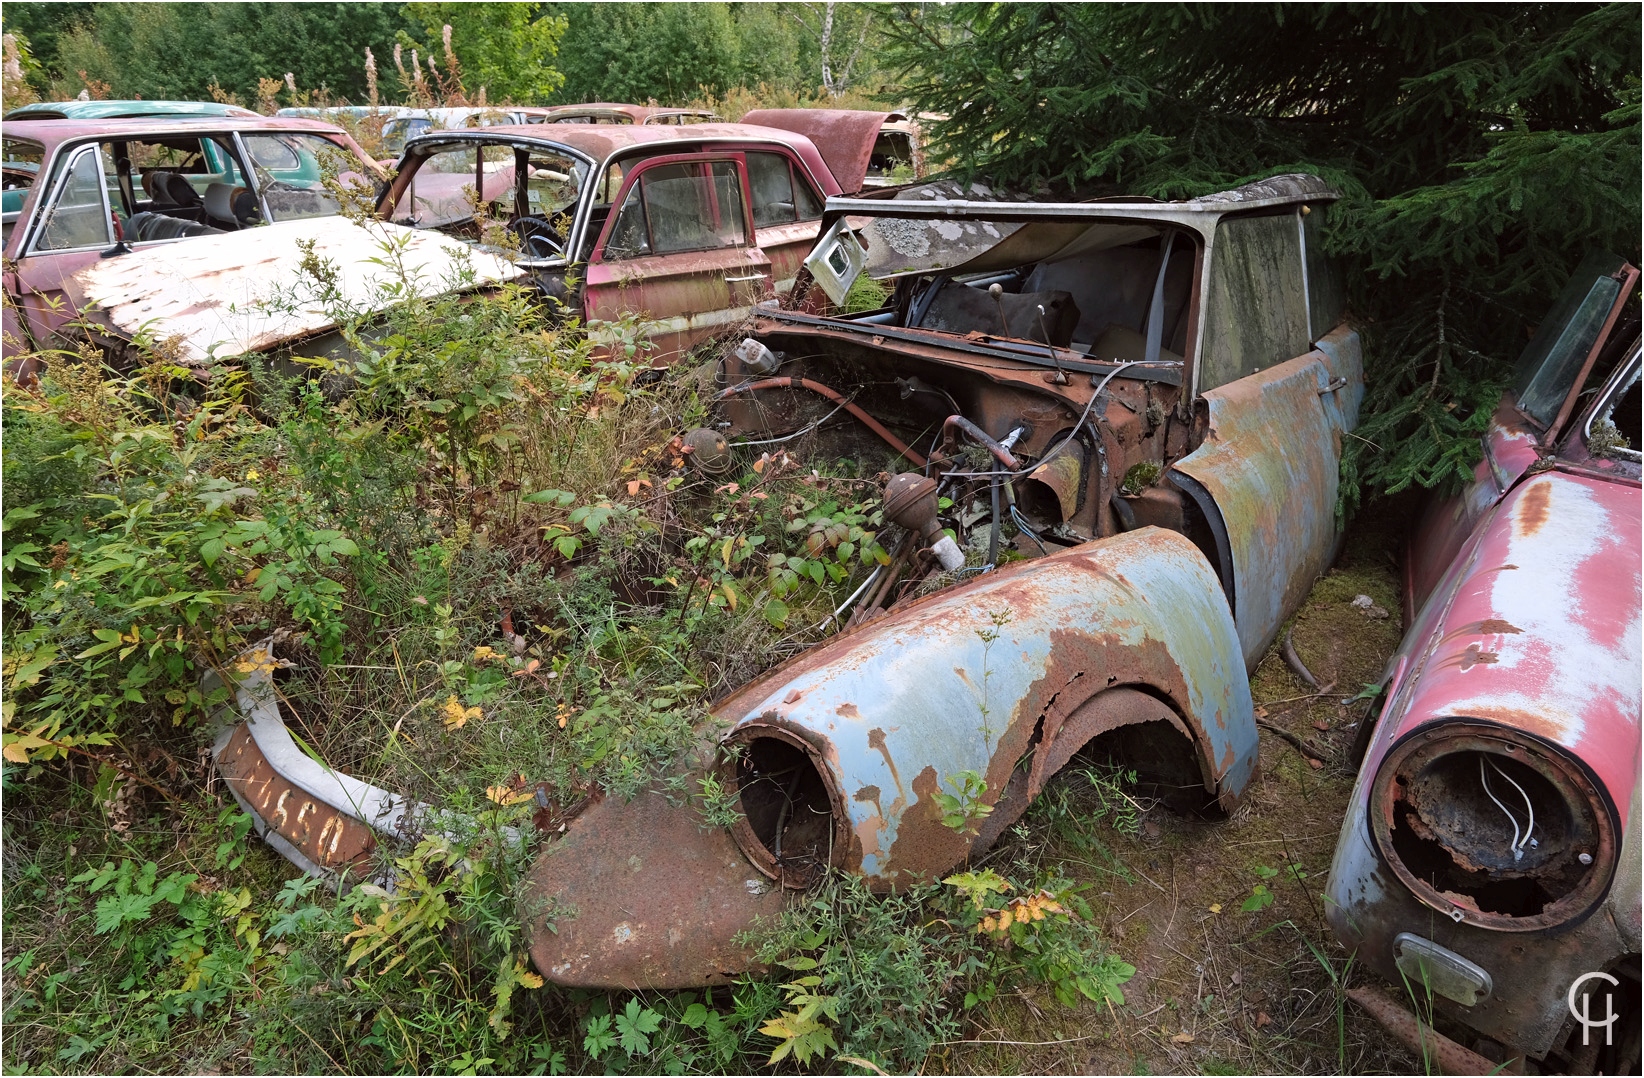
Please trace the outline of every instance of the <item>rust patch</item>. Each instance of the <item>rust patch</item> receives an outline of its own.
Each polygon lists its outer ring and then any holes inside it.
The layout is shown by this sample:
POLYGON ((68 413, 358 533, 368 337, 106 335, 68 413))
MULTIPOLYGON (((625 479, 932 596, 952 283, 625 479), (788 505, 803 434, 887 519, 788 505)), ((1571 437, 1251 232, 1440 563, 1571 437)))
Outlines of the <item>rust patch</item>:
POLYGON ((1504 620, 1498 619, 1486 619, 1479 624, 1478 631, 1487 634, 1518 634, 1524 631, 1504 620))
POLYGON ((861 721, 861 715, 857 706, 853 703, 845 703, 840 705, 836 709, 836 713, 842 718, 853 721, 861 721))
POLYGON ((868 745, 882 755, 896 785, 900 798, 905 798, 906 792, 893 759, 888 749, 883 729, 875 728, 868 733, 868 745))
POLYGON ((1464 672, 1469 670, 1476 665, 1494 664, 1499 661, 1498 653, 1482 651, 1478 644, 1472 644, 1462 654, 1459 665, 1459 669, 1464 672))
POLYGON ((941 811, 935 799, 941 787, 934 766, 928 765, 916 777, 912 784, 917 800, 902 813, 895 841, 890 851, 884 875, 898 883, 931 879, 960 862, 969 846, 968 838, 941 824, 941 811))
POLYGON ((1528 537, 1537 533, 1545 524, 1549 518, 1550 484, 1543 482, 1529 487, 1515 509, 1514 517, 1515 533, 1520 537, 1528 537))
POLYGON ((235 730, 216 763, 223 780, 273 829, 315 864, 333 871, 342 871, 367 864, 377 844, 372 828, 309 795, 277 774, 252 737, 247 723, 242 722, 235 730))
POLYGON ((882 819, 884 814, 880 801, 881 791, 877 786, 872 784, 863 786, 854 793, 853 800, 865 803, 870 802, 874 804, 877 813, 882 819))

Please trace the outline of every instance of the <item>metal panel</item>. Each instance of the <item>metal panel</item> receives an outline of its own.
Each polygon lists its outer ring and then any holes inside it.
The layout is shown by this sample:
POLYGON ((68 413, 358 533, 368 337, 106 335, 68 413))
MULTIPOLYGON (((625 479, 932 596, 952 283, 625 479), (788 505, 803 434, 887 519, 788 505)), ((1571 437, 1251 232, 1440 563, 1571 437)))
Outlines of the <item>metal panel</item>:
MULTIPOLYGON (((1404 671, 1394 681, 1353 793, 1329 878, 1327 914, 1336 933, 1385 976, 1397 979, 1391 943, 1399 931, 1415 930, 1489 970, 1496 984, 1491 996, 1466 1009, 1442 1000, 1438 1003, 1484 1034, 1537 1055, 1553 1046, 1569 1016, 1563 994, 1574 979, 1636 949, 1639 933, 1637 801, 1639 795, 1641 600, 1641 497, 1638 485, 1555 470, 1528 478, 1484 512, 1410 627, 1394 666, 1404 671), (1447 918, 1422 902, 1381 856, 1371 836, 1371 796, 1392 747, 1433 735, 1463 716, 1551 741, 1585 766, 1625 827, 1610 894, 1598 911, 1557 927, 1508 932, 1462 909, 1447 918)), ((1507 439, 1501 456, 1511 457, 1518 439, 1507 439)), ((1479 483, 1493 489, 1494 478, 1481 474, 1479 483)))
POLYGON ((1480 718, 1530 732, 1566 749, 1594 770, 1622 818, 1626 817, 1638 773, 1641 700, 1639 656, 1644 645, 1640 610, 1643 599, 1638 552, 1644 543, 1639 486, 1551 470, 1528 479, 1503 498, 1406 635, 1406 650, 1413 654, 1407 692, 1394 694, 1366 759, 1366 768, 1376 767, 1392 742, 1424 723, 1459 715, 1480 718))
POLYGON ((1210 426, 1200 447, 1173 467, 1208 489, 1221 513, 1231 546, 1236 600, 1234 612, 1246 664, 1252 667, 1270 645, 1284 619, 1298 607, 1315 580, 1332 562, 1339 536, 1336 509, 1342 439, 1356 419, 1362 383, 1358 334, 1343 327, 1320 342, 1319 349, 1204 394, 1210 426))
POLYGON ((369 826, 316 798, 278 773, 253 739, 248 722, 237 726, 216 759, 217 769, 238 801, 253 815, 265 837, 271 830, 296 849, 309 865, 328 873, 340 873, 368 866, 377 843, 375 834, 369 826))
POLYGON ((991 574, 969 587, 952 588, 799 657, 728 698, 715 711, 732 723, 757 722, 791 730, 817 749, 847 812, 844 865, 882 884, 928 878, 955 865, 969 844, 941 822, 933 794, 953 790, 949 777, 970 769, 986 777, 989 802, 998 800, 1021 758, 1052 743, 1059 728, 1085 703, 1109 687, 1142 686, 1169 702, 1193 736, 1206 789, 1228 809, 1236 804, 1256 766, 1256 740, 1251 700, 1229 611, 1215 575, 1192 543, 1174 532, 1146 528, 991 574), (995 626, 995 613, 1010 619, 995 626))
POLYGON ((874 144, 881 128, 891 114, 871 111, 820 109, 764 109, 751 111, 742 117, 740 123, 791 131, 803 135, 815 145, 842 192, 851 193, 862 190, 874 144))
POLYGON ((395 258, 428 294, 510 280, 522 272, 504 260, 435 233, 382 223, 364 227, 337 216, 273 224, 255 229, 143 248, 87 266, 67 281, 68 294, 77 307, 93 303, 101 310, 97 317, 128 338, 145 329, 163 337, 181 337, 181 359, 194 364, 269 349, 334 328, 336 321, 301 288, 306 244, 313 243, 312 255, 334 264, 344 307, 368 313, 384 310, 400 298, 380 288, 396 275, 371 260, 384 258, 384 244, 394 244, 395 258), (295 302, 280 300, 281 291, 301 297, 295 302))
POLYGON ((670 805, 660 793, 648 792, 627 803, 611 797, 587 808, 537 862, 531 873, 531 895, 523 912, 533 964, 548 979, 565 986, 616 988, 682 988, 727 982, 753 967, 750 953, 732 941, 758 918, 774 921, 788 905, 782 888, 758 873, 737 848, 727 829, 704 826, 694 812, 670 805))

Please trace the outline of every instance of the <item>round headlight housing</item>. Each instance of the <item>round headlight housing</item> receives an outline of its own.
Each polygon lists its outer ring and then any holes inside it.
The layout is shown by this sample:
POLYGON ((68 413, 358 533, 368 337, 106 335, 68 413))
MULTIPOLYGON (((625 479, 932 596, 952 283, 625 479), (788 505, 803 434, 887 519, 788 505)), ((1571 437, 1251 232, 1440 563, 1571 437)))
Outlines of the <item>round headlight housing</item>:
POLYGON ((1460 719, 1427 725, 1402 738, 1385 757, 1372 788, 1369 827, 1382 858, 1421 901, 1455 921, 1497 930, 1532 931, 1561 925, 1590 913, 1606 895, 1615 871, 1619 825, 1614 808, 1589 770, 1564 750, 1523 731, 1477 720, 1460 719))

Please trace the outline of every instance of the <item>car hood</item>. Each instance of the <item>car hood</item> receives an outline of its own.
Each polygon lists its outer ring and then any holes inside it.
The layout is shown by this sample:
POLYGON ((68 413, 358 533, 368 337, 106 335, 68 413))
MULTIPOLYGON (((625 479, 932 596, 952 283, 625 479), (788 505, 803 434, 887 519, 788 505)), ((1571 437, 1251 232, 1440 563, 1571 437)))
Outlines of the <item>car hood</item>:
POLYGON ((505 260, 439 234, 380 222, 362 226, 339 216, 308 219, 146 247, 100 260, 75 274, 66 284, 70 299, 94 320, 127 340, 141 332, 177 342, 176 358, 186 365, 205 365, 217 359, 279 347, 336 328, 339 308, 365 315, 381 312, 406 297, 387 288, 401 276, 388 265, 397 260, 423 296, 473 288, 517 278, 521 271, 505 260), (336 300, 321 303, 318 281, 303 268, 310 255, 335 269, 336 300))

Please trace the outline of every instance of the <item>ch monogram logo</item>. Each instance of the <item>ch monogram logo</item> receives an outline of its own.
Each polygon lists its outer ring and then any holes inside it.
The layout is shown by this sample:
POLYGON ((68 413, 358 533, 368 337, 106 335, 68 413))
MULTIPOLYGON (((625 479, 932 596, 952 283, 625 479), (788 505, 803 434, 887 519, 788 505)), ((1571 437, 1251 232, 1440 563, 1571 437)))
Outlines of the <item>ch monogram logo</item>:
POLYGON ((1604 972, 1590 972, 1584 974, 1573 982, 1567 995, 1567 1003, 1570 1013, 1583 1027, 1583 1046, 1588 1044, 1591 1031, 1594 1027, 1602 1027, 1605 1032, 1605 1046, 1611 1045, 1613 1025, 1619 1016, 1613 1009, 1611 993, 1605 993, 1605 1017, 1593 1018, 1590 1014, 1590 991, 1580 992, 1580 1010, 1577 1009, 1577 993, 1586 982, 1593 979, 1601 979, 1613 987, 1619 983, 1616 978, 1604 972))

